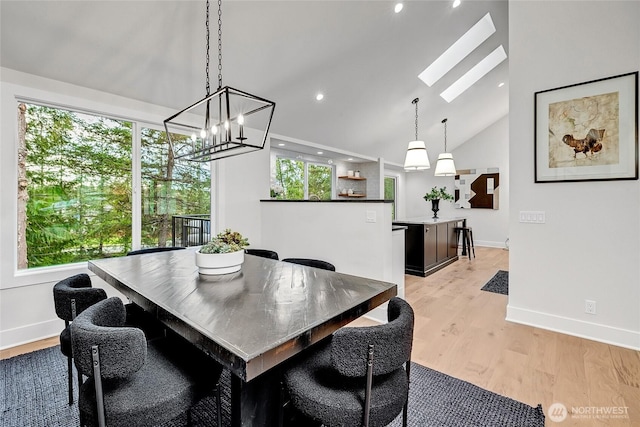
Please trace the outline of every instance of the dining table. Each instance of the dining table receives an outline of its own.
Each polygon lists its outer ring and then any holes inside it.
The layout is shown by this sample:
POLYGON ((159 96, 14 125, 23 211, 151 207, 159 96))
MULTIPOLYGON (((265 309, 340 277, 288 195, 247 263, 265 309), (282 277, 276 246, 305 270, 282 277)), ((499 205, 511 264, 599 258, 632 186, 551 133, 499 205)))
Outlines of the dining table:
POLYGON ((290 359, 304 351, 313 351, 313 346, 337 330, 397 295, 397 286, 392 283, 249 255, 245 255, 240 271, 222 275, 201 275, 195 261, 195 249, 180 250, 92 260, 88 262, 88 268, 131 301, 150 313, 167 327, 193 344, 231 372, 231 420, 233 426, 275 425, 279 415, 280 377, 290 359))

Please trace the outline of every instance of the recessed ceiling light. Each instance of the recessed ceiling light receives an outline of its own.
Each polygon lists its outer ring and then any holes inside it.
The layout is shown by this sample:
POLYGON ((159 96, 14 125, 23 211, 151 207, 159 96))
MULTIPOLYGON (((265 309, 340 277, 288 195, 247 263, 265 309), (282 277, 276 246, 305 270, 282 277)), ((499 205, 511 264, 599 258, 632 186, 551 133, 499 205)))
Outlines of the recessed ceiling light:
POLYGON ((462 36, 421 73, 417 76, 429 86, 431 86, 435 83, 497 30, 488 12, 487 14, 462 36))
POLYGON ((499 88, 503 87, 505 84, 504 82, 500 82, 498 85, 499 88))
POLYGON ((278 146, 282 146, 281 147, 286 145, 284 144, 286 143, 279 143, 278 146))
POLYGON ((506 53, 502 45, 501 45, 472 68, 443 92, 439 95, 449 103, 503 61, 507 58, 506 53))
POLYGON ((324 97, 325 96, 321 93, 318 93, 316 96, 316 100, 319 101, 321 101, 324 97))
POLYGON ((395 5, 394 10, 395 13, 399 13, 403 8, 403 3, 400 2, 395 5))
POLYGON ((318 151, 317 153, 318 155, 322 155, 323 153, 323 151, 318 151))
POLYGON ((348 158, 349 161, 353 161, 353 158, 348 158))
POLYGON ((461 0, 454 0, 453 3, 452 7, 455 8, 456 8, 461 4, 461 0))

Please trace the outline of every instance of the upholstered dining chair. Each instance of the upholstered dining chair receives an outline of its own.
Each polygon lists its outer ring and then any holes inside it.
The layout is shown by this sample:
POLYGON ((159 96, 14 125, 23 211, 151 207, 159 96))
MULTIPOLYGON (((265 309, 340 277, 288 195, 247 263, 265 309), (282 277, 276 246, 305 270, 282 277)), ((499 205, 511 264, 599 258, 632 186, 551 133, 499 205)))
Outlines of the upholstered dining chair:
POLYGON ((247 254, 274 260, 279 260, 279 258, 277 252, 271 250, 263 249, 257 249, 247 248, 249 249, 245 249, 245 253, 247 254))
POLYGON ((165 247, 159 247, 143 248, 143 249, 128 251, 127 256, 144 254, 151 253, 163 252, 177 250, 181 250, 186 249, 185 247, 173 246, 169 246, 165 247))
POLYGON ((389 424, 403 411, 403 426, 407 426, 407 409, 410 369, 410 359, 413 337, 414 312, 410 305, 402 299, 395 297, 388 304, 388 324, 369 327, 345 327, 338 330, 317 349, 309 348, 310 352, 283 374, 283 391, 288 394, 291 405, 304 416, 328 426, 384 426, 389 424))
POLYGON ((288 262, 301 265, 318 268, 330 271, 336 271, 335 266, 328 262, 321 260, 306 258, 286 258, 281 261, 288 262))
POLYGON ((186 413, 189 420, 191 407, 209 392, 216 387, 218 425, 221 425, 220 396, 217 386, 222 368, 181 338, 152 340, 147 342, 141 329, 124 326, 126 316, 125 307, 119 298, 113 297, 98 303, 81 313, 71 325, 72 346, 77 370, 89 378, 80 386, 79 401, 80 420, 82 426, 155 426, 171 420, 186 413))
MULTIPOLYGON (((60 336, 60 344, 61 352, 67 357, 68 383, 68 396, 69 405, 73 404, 74 399, 73 392, 73 382, 72 351, 70 331, 70 324, 76 317, 79 314, 92 305, 107 298, 106 293, 103 289, 92 287, 91 278, 85 273, 72 276, 62 280, 55 284, 53 288, 53 295, 56 315, 65 322, 65 327, 60 336)), ((78 382, 80 385, 81 379, 80 374, 78 374, 78 382)))

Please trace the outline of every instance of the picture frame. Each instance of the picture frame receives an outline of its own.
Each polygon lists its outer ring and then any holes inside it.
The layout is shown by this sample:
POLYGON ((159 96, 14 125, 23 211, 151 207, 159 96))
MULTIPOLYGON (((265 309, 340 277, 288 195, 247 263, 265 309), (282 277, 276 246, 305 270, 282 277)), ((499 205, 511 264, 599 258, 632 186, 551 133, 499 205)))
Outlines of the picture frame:
POLYGON ((535 92, 534 107, 534 159, 535 183, 604 180, 638 180, 638 71, 611 77, 535 92))

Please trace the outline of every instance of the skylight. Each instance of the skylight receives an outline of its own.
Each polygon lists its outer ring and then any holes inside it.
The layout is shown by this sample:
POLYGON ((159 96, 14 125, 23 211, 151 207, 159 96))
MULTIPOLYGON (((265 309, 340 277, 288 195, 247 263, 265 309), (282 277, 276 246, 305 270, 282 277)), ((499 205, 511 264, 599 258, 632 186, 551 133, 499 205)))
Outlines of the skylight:
POLYGON ((454 67, 463 59, 496 31, 495 27, 489 12, 442 54, 418 76, 421 80, 429 86, 431 86, 454 67))
POLYGON ((439 95, 449 103, 466 90, 499 64, 507 58, 506 52, 501 44, 500 46, 472 68, 443 92, 439 95))

